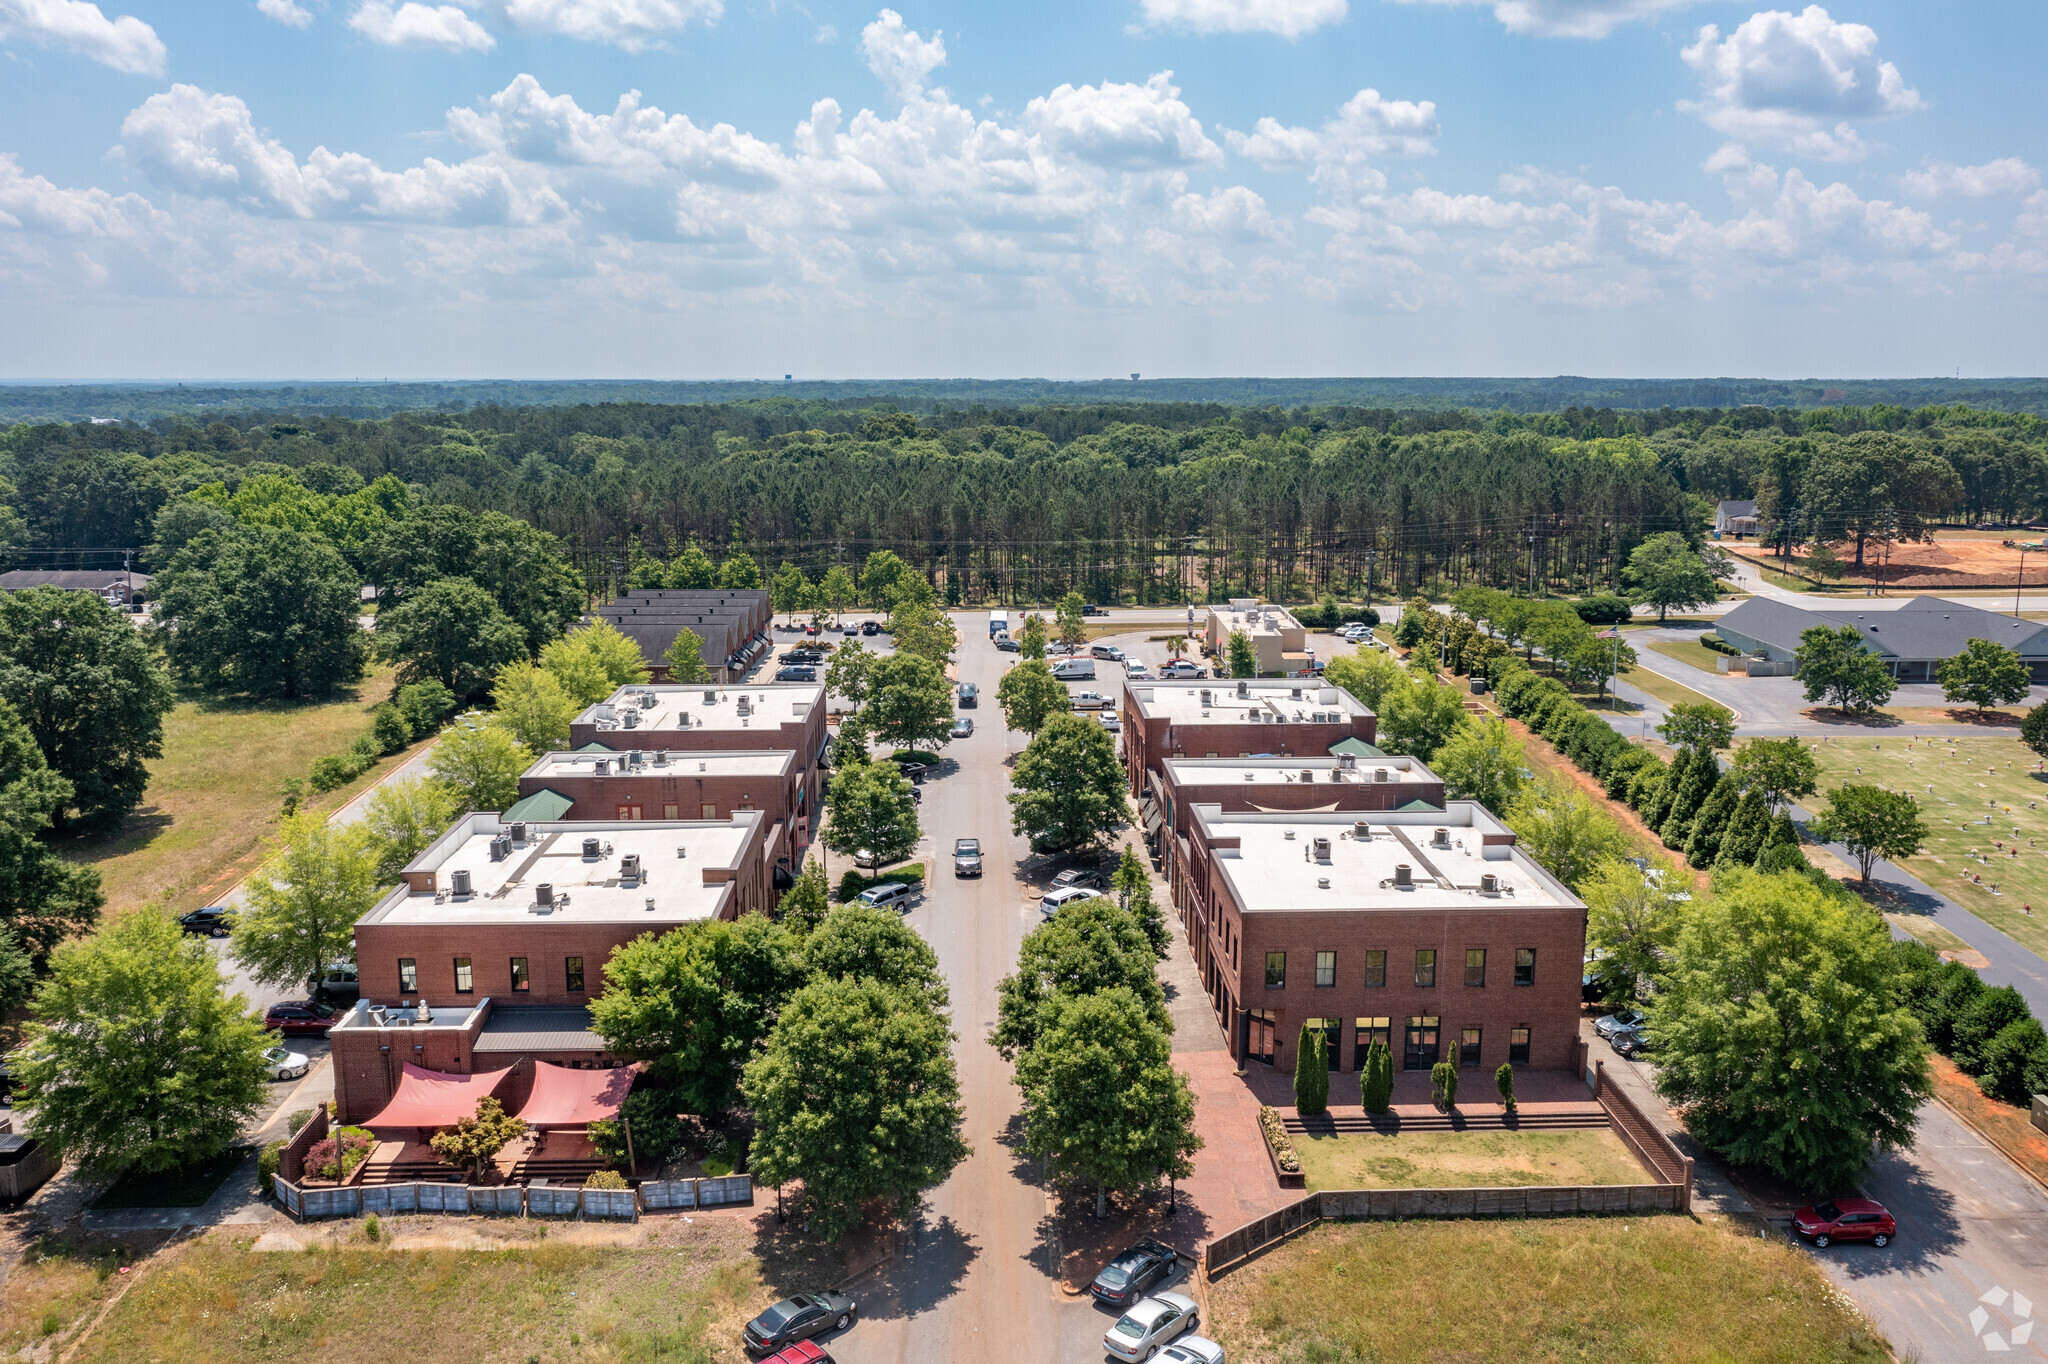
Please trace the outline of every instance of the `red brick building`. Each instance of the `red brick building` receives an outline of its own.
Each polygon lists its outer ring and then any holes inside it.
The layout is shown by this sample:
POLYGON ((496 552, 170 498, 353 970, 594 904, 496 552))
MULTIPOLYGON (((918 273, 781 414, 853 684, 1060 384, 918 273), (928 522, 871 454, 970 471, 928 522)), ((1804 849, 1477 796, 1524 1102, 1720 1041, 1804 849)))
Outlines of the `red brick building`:
POLYGON ((716 684, 635 684, 623 687, 610 698, 589 708, 571 722, 570 748, 580 750, 594 743, 615 751, 728 752, 793 751, 806 774, 816 768, 829 743, 822 683, 731 686, 716 684))
POLYGON ((810 841, 812 817, 821 797, 822 773, 815 765, 805 765, 795 751, 652 750, 557 752, 544 755, 519 779, 519 801, 503 813, 503 820, 575 821, 596 820, 723 820, 740 810, 759 810, 765 817, 768 861, 793 873, 810 841))
POLYGON ((1327 757, 1338 744, 1354 739, 1369 755, 1375 754, 1376 716, 1343 690, 1311 679, 1241 680, 1229 681, 1126 681, 1122 709, 1122 735, 1132 797, 1142 799, 1147 791, 1146 773, 1159 771, 1168 758, 1327 757))
POLYGON ((1442 811, 1227 812, 1220 804, 1195 804, 1190 815, 1187 862, 1172 891, 1204 982, 1238 1060, 1290 1069, 1304 1020, 1325 1035, 1332 1069, 1354 1071, 1363 1047, 1376 1035, 1388 1043, 1400 1068, 1421 1070, 1450 1057, 1489 1073, 1503 1062, 1568 1070, 1576 1049, 1586 921, 1585 905, 1516 846, 1514 834, 1477 803, 1453 801, 1442 811))
POLYGON ((330 1033, 342 1121, 357 1121, 380 1110, 395 1088, 401 1061, 451 1073, 504 1068, 528 1057, 581 1066, 613 1064, 588 1026, 587 1005, 604 990, 604 969, 614 949, 640 936, 768 908, 773 896, 765 811, 740 809, 721 820, 523 823, 488 814, 467 815, 401 872, 403 881, 355 924, 355 946, 362 998, 330 1033), (432 1014, 424 1024, 416 1016, 422 1001, 432 1014))

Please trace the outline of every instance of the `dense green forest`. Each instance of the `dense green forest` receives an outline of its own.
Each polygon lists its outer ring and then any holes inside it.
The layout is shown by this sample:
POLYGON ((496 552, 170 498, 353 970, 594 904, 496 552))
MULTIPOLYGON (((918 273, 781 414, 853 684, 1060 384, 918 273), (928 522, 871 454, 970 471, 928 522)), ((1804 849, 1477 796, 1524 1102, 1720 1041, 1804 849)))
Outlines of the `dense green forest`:
MULTIPOLYGON (((743 549, 768 569, 792 561, 814 576, 890 548, 958 603, 1037 601, 1075 587, 1098 601, 1160 602, 1243 590, 1282 599, 1445 592, 1472 583, 1582 591, 1617 586, 1620 563, 1644 536, 1671 529, 1698 536, 1716 499, 1756 497, 1788 536, 1854 543, 1915 537, 1940 522, 2032 519, 2048 499, 2048 429, 2036 416, 1957 405, 1618 409, 1584 407, 1529 413, 1347 406, 1235 407, 1213 402, 941 407, 919 414, 896 405, 782 398, 730 403, 475 407, 364 420, 265 413, 211 420, 18 424, 0 434, 0 537, 14 566, 104 565, 133 550, 138 567, 157 567, 193 499, 240 498, 239 518, 297 527, 308 519, 374 514, 365 484, 400 485, 417 501, 507 514, 559 538, 567 556, 599 590, 698 541, 715 559, 743 549), (309 510, 280 489, 304 489, 335 510, 309 510)), ((339 525, 328 537, 348 552, 350 529, 339 525)))
POLYGON ((244 418, 254 416, 381 418, 404 412, 459 412, 475 406, 557 406, 575 404, 704 405, 786 400, 852 410, 884 401, 921 415, 958 408, 1182 403, 1264 408, 1364 407, 1438 413, 1461 411, 1543 413, 1575 408, 1637 413, 1672 409, 1787 408, 1958 405, 2048 416, 2048 379, 1773 380, 1744 378, 1621 379, 1562 376, 1550 378, 1301 378, 1131 379, 1096 380, 633 381, 629 380, 392 382, 388 380, 225 384, 0 384, 0 425, 56 421, 244 418))

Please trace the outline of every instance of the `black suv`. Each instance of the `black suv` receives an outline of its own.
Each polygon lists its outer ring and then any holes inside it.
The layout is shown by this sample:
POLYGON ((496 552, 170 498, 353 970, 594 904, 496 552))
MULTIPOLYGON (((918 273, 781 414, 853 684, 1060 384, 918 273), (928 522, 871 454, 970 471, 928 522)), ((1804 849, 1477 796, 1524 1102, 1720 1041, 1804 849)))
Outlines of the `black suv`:
POLYGON ((860 632, 863 636, 874 636, 881 633, 881 627, 878 622, 870 620, 861 623, 860 632))
POLYGON ((227 937, 233 926, 233 911, 229 906, 217 905, 196 910, 181 916, 178 921, 185 932, 218 937, 227 937))
POLYGON ((1101 1270, 1091 1284, 1091 1292, 1097 1300, 1122 1308, 1145 1296, 1149 1289, 1170 1277, 1177 1262, 1177 1254, 1172 1248, 1154 1240, 1145 1240, 1125 1250, 1101 1270))
POLYGON ((823 654, 819 651, 802 647, 785 652, 779 662, 796 665, 814 665, 823 661, 823 654))

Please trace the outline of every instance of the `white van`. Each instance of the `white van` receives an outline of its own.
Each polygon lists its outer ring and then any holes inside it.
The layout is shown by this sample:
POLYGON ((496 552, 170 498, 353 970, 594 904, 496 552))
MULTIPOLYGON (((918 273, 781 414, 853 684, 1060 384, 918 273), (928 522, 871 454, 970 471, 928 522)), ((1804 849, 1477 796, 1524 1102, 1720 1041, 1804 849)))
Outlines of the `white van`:
POLYGON ((1062 659, 1053 663, 1051 669, 1055 678, 1062 681, 1091 680, 1096 679, 1096 667, 1094 658, 1080 657, 1062 659))

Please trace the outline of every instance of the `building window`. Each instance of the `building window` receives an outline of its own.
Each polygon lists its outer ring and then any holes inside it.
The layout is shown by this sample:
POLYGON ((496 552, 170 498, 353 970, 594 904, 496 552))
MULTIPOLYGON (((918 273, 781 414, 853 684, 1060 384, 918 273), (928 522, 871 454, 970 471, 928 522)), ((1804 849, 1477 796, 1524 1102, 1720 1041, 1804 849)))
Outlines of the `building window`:
POLYGON ((1432 949, 1418 949, 1415 956, 1415 987, 1420 988, 1433 988, 1435 984, 1437 952, 1432 949))
POLYGON ((624 821, 638 820, 642 818, 642 807, 638 805, 624 804, 617 804, 617 819, 624 821))
POLYGON ((1467 987, 1485 987, 1486 950, 1482 948, 1468 948, 1465 953, 1465 975, 1464 982, 1467 987))
POLYGON ((455 987, 457 993, 467 994, 473 992, 473 981, 471 959, 467 957, 458 957, 453 960, 455 987))
POLYGON ((515 957, 510 959, 511 990, 516 993, 530 991, 529 963, 526 957, 515 957))
POLYGON ((565 957, 566 990, 571 993, 582 993, 585 988, 583 958, 579 956, 565 957))
POLYGON ((1319 988, 1336 986, 1336 953, 1332 951, 1317 951, 1315 961, 1315 985, 1319 988))
POLYGON ((1404 1044, 1404 1070, 1427 1070, 1438 1061, 1440 1019, 1436 1016, 1409 1016, 1406 1021, 1404 1044))
POLYGON ((1508 1059, 1510 1063, 1525 1064, 1529 1063, 1530 1045, 1530 1029, 1526 1026, 1518 1026, 1510 1029, 1510 1038, 1508 1059))
POLYGON ((715 820, 719 817, 716 803, 704 803, 701 807, 701 818, 705 820, 715 820))
POLYGON ((1359 1017, 1355 1019, 1355 1043, 1354 1070, 1362 1070, 1368 1049, 1374 1042, 1390 1047, 1390 1017, 1359 1017))
POLYGON ((1478 1028, 1465 1028, 1461 1032, 1459 1055, 1459 1065, 1463 1067, 1476 1067, 1480 1065, 1482 1031, 1478 1028))
POLYGON ((1515 964, 1514 985, 1519 986, 1533 986, 1535 973, 1536 952, 1535 948, 1517 948, 1515 954, 1515 964))
POLYGON ((1332 1071, 1340 1070, 1342 1021, 1339 1017, 1311 1018, 1304 1021, 1311 1032, 1320 1034, 1323 1040, 1327 1068, 1332 1071))
POLYGON ((1249 1060, 1257 1060, 1270 1064, 1274 1061, 1277 1042, 1277 1031, 1274 1025, 1274 1012, 1267 1010, 1246 1010, 1239 1016, 1244 1020, 1245 1034, 1245 1057, 1249 1060))
POLYGON ((1270 951, 1266 953, 1265 984, 1267 988, 1284 988, 1286 981, 1286 953, 1276 951, 1270 951))
POLYGON ((674 821, 679 820, 679 805, 671 803, 663 805, 663 820, 674 821))
POLYGON ((398 962, 399 992, 403 994, 414 994, 418 992, 418 982, 416 960, 411 958, 400 958, 398 962))
POLYGON ((1386 984, 1386 950, 1369 950, 1365 954, 1364 984, 1366 988, 1384 988, 1386 984))

